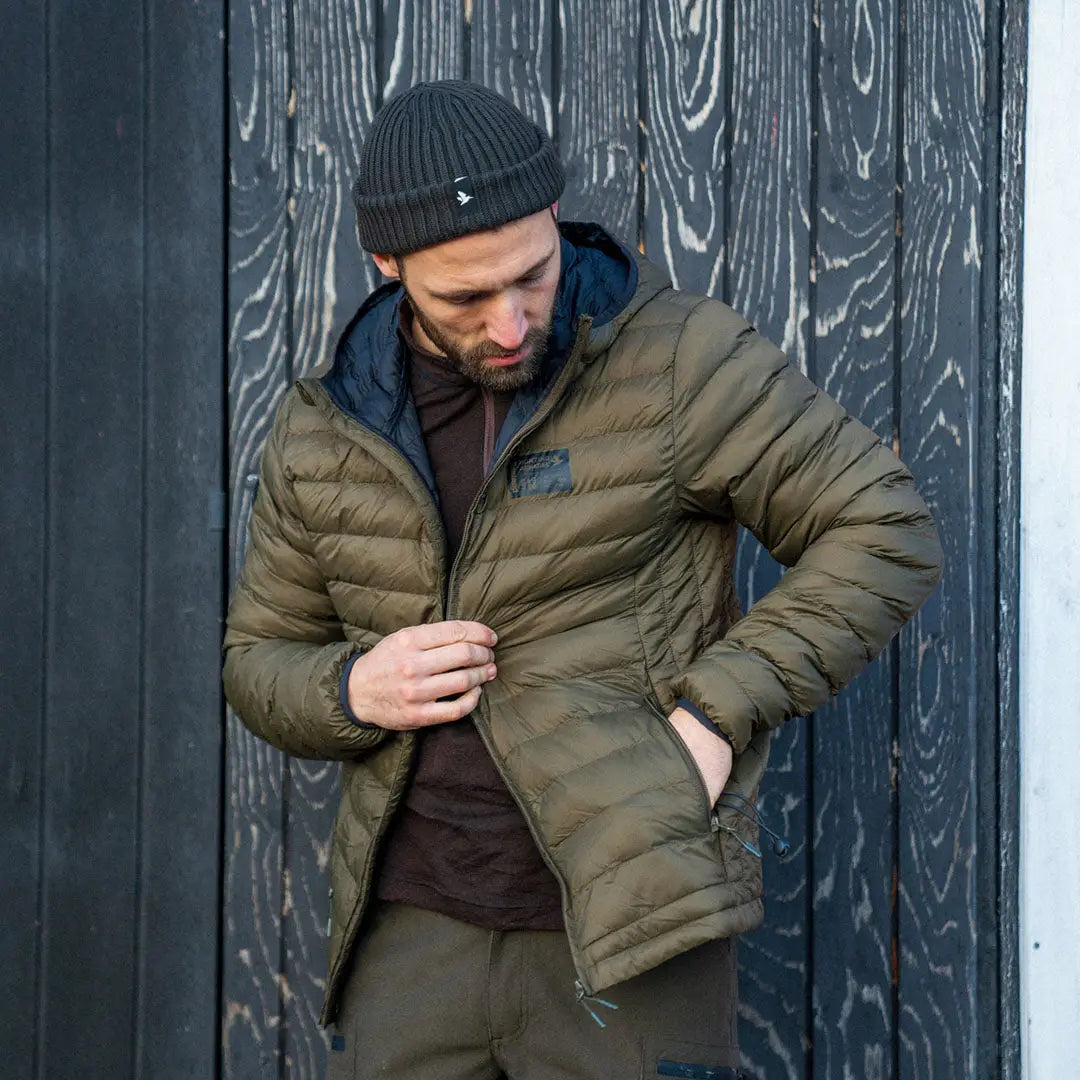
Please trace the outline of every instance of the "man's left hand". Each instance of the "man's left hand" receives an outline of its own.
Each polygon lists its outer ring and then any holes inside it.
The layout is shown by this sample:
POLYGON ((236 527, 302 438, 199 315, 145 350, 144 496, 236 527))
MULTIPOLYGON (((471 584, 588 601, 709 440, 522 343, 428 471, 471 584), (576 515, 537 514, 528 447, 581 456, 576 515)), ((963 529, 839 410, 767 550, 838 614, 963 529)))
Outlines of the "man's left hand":
POLYGON ((724 738, 711 732, 689 712, 677 707, 668 719, 693 756, 706 787, 711 805, 715 803, 724 788, 731 773, 733 758, 732 748, 724 738))

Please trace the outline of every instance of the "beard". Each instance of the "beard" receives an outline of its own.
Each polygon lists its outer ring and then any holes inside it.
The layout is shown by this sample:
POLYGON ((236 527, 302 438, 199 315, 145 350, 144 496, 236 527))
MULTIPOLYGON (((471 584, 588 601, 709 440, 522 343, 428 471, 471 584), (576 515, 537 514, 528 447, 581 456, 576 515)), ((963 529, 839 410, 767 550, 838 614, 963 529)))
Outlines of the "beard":
POLYGON ((529 327, 519 349, 528 348, 526 356, 517 363, 506 367, 492 366, 489 360, 508 355, 507 351, 490 341, 472 348, 464 348, 447 334, 445 330, 428 318, 405 286, 413 316, 430 340, 452 365, 472 382, 486 389, 501 392, 517 390, 533 381, 537 375, 547 351, 547 345, 551 330, 552 316, 550 311, 544 325, 529 327))

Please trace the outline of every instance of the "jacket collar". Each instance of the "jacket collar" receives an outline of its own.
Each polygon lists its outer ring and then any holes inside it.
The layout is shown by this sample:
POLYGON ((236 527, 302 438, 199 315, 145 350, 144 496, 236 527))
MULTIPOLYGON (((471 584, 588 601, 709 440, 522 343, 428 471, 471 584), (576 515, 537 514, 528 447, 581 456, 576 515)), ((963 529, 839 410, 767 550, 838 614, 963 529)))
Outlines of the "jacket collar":
MULTIPOLYGON (((622 324, 658 289, 651 282, 645 297, 639 298, 639 263, 632 253, 598 224, 568 222, 560 224, 562 263, 548 351, 538 379, 518 392, 499 437, 496 454, 528 419, 546 395, 568 359, 582 316, 592 319, 585 351, 586 357, 595 356, 613 340, 622 324)), ((361 306, 339 338, 331 368, 321 381, 334 404, 353 419, 396 445, 417 469, 434 495, 435 485, 414 406, 408 393, 403 342, 399 334, 399 304, 404 291, 395 281, 376 289, 361 306)))

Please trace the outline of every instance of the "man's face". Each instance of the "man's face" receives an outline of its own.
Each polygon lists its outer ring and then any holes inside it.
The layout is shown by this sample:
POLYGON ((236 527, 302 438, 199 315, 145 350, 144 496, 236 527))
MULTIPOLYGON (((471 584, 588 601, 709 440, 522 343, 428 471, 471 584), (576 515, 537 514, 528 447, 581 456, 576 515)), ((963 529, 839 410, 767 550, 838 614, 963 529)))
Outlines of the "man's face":
POLYGON ((475 233, 396 259, 381 255, 373 256, 382 273, 402 279, 415 317, 414 333, 420 343, 442 354, 471 380, 492 390, 513 390, 530 382, 539 370, 549 334, 561 265, 559 232, 550 208, 492 230, 475 233))

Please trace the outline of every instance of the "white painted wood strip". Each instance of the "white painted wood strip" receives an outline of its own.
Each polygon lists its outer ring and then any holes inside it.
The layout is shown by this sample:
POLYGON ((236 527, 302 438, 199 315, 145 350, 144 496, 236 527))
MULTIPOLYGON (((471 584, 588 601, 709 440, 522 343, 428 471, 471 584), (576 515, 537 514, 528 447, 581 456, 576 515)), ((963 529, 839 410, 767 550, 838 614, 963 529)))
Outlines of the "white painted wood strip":
POLYGON ((1076 680, 1080 649, 1080 445, 1077 441, 1080 400, 1080 220, 1075 193, 1080 150, 1080 63, 1080 6, 1073 0, 1036 0, 1030 6, 1025 196, 1024 315, 1022 376, 1020 714, 1021 744, 1021 840, 1020 869, 1022 1073, 1025 1080, 1059 1080, 1076 1075, 1080 1051, 1080 802, 1076 776, 1080 753, 1080 716, 1076 680))

